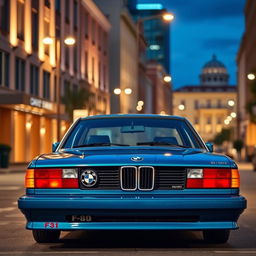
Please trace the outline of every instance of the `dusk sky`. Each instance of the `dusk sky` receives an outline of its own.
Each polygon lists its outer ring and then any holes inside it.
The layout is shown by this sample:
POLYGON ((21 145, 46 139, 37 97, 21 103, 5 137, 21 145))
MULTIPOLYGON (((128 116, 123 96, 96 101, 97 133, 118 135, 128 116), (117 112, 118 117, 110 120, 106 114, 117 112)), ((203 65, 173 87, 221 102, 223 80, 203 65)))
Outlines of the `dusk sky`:
POLYGON ((191 85, 199 84, 199 74, 203 65, 212 58, 212 54, 216 54, 218 59, 223 62, 226 66, 230 75, 230 84, 236 84, 236 56, 241 38, 244 30, 244 15, 243 15, 245 0, 140 0, 141 3, 157 2, 162 4, 170 11, 174 13, 175 19, 172 24, 171 31, 171 66, 174 88, 180 87, 184 85, 191 85))

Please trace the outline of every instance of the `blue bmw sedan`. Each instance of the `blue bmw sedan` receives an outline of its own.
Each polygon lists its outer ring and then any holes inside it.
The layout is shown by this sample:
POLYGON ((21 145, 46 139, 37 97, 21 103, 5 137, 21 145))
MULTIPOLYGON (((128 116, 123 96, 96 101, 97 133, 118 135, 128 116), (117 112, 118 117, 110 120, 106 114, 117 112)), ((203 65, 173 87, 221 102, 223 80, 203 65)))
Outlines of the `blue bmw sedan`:
POLYGON ((213 153, 212 144, 205 144, 189 122, 184 118, 173 116, 149 115, 103 115, 83 118, 79 119, 74 123, 60 142, 53 145, 53 152, 41 155, 32 160, 28 167, 25 180, 26 188, 26 194, 18 199, 18 206, 27 219, 26 228, 31 230, 36 241, 40 243, 58 241, 61 231, 84 230, 194 230, 203 232, 204 239, 210 242, 223 243, 228 240, 230 231, 238 228, 237 221, 240 215, 246 207, 246 199, 239 194, 240 177, 236 163, 231 159, 224 155, 213 153))

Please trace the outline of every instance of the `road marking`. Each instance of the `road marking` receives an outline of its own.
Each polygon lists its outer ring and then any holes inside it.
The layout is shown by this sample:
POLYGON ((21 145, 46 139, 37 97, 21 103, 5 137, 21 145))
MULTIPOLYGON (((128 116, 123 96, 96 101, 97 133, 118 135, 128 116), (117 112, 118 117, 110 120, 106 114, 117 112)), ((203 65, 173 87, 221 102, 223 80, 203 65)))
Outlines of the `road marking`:
POLYGON ((0 213, 5 212, 12 211, 16 209, 15 207, 7 207, 5 208, 0 208, 0 213))
POLYGON ((18 190, 22 188, 23 187, 13 186, 0 186, 0 190, 5 190, 3 191, 10 190, 18 190))
POLYGON ((100 254, 104 253, 105 254, 107 253, 112 254, 112 252, 108 252, 92 251, 60 251, 40 251, 36 252, 26 251, 9 251, 3 252, 4 251, 0 252, 0 255, 8 255, 23 254, 27 255, 28 252, 30 254, 28 255, 45 254, 51 254, 49 255, 56 254, 100 254))
POLYGON ((214 251, 215 253, 220 254, 256 254, 256 253, 255 249, 254 251, 214 251))

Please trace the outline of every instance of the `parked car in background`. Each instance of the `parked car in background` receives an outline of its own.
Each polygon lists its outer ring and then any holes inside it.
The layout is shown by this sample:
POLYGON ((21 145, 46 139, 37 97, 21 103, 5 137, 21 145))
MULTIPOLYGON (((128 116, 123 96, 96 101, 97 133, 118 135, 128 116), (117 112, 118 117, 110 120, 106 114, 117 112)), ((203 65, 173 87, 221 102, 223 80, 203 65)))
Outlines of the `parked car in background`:
POLYGON ((149 115, 105 115, 85 117, 78 120, 73 124, 60 143, 54 144, 53 152, 38 156, 29 164, 26 176, 26 194, 18 199, 18 206, 27 219, 27 229, 32 229, 34 238, 38 243, 58 241, 61 231, 84 230, 192 230, 203 231, 204 239, 211 242, 223 243, 228 240, 230 231, 238 228, 237 221, 240 215, 246 207, 246 199, 239 194, 240 179, 236 163, 227 156, 213 153, 212 144, 205 144, 189 122, 185 118, 173 116, 149 115))

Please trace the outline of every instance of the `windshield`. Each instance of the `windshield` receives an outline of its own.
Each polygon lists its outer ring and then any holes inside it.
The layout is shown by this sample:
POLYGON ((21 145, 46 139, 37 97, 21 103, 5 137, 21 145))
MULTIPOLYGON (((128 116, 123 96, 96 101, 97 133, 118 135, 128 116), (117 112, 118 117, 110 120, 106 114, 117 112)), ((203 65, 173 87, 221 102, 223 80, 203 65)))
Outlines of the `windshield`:
POLYGON ((188 148, 200 148, 205 149, 202 142, 197 134, 191 128, 186 121, 177 119, 163 118, 102 118, 100 119, 96 119, 80 120, 73 128, 64 142, 61 148, 74 148, 102 146, 121 146, 125 147, 130 146, 136 146, 141 147, 146 145, 151 146, 162 146, 188 148))

